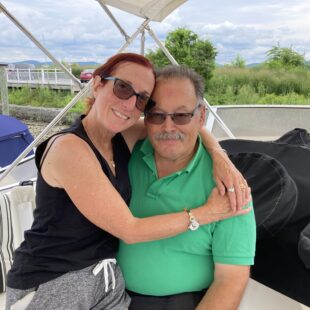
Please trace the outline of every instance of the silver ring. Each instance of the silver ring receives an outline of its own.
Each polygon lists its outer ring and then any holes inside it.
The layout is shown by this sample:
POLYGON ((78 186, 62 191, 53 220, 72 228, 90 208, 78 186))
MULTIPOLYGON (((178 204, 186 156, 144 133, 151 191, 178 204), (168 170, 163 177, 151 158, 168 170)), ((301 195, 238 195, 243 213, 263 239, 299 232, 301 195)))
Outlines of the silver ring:
POLYGON ((235 191, 234 187, 230 187, 232 188, 228 188, 227 191, 232 193, 236 192, 235 191))

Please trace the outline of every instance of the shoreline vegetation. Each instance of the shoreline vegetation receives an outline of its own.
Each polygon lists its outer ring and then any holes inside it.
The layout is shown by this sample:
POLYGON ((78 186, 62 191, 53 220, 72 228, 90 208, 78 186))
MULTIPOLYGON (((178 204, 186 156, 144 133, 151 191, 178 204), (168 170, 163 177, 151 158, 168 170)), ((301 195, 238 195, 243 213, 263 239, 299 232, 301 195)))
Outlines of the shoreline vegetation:
MULTIPOLYGON (((305 60, 305 54, 300 54, 291 47, 281 47, 279 43, 266 52, 266 61, 248 68, 244 59, 239 55, 229 64, 222 66, 216 66, 215 60, 218 52, 211 41, 203 39, 189 29, 183 27, 168 33, 164 44, 179 64, 183 64, 193 69, 205 79, 205 97, 211 105, 249 105, 260 104, 310 105, 310 62, 305 60)), ((45 88, 32 89, 25 87, 9 90, 9 103, 18 105, 49 108, 62 108, 75 96, 68 91, 45 88)), ((160 49, 155 50, 147 52, 146 56, 157 69, 171 63, 160 49)), ((84 68, 74 62, 70 67, 73 74, 78 77, 84 68)), ((82 100, 73 107, 70 113, 80 113, 85 109, 82 100)), ((63 61, 64 66, 70 66, 63 61)))
MULTIPOLYGON (((207 83, 205 94, 206 98, 211 105, 276 104, 310 105, 310 70, 293 70, 289 71, 281 69, 251 68, 237 68, 229 66, 217 67, 213 72, 213 77, 207 83)), ((42 87, 33 89, 27 87, 23 87, 9 90, 9 103, 16 105, 49 108, 62 108, 75 96, 69 92, 71 91, 57 90, 42 87)), ((83 101, 79 101, 70 111, 72 113, 82 113, 84 108, 83 101)))

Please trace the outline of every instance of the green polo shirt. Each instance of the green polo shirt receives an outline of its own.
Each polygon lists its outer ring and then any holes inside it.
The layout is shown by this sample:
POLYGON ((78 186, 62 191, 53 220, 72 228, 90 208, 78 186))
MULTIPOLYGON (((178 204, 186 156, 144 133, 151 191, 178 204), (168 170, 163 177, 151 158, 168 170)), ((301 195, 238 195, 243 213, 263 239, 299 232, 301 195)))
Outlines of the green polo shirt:
MULTIPOLYGON (((254 260, 256 233, 255 219, 253 211, 248 214, 228 219, 202 226, 196 231, 187 231, 174 237, 151 242, 146 242, 129 245, 121 241, 118 256, 118 261, 123 272, 127 289, 142 294, 160 296, 200 290, 209 287, 213 280, 214 263, 245 265, 252 265, 254 260)), ((166 177, 158 179, 154 156, 154 151, 150 141, 146 139, 135 146, 129 165, 129 171, 132 188, 132 197, 130 205, 131 211, 136 217, 142 218, 155 215, 181 211, 185 208, 191 209, 200 206, 206 202, 211 191, 215 185, 212 175, 212 160, 199 139, 199 144, 196 154, 185 168, 166 177)))

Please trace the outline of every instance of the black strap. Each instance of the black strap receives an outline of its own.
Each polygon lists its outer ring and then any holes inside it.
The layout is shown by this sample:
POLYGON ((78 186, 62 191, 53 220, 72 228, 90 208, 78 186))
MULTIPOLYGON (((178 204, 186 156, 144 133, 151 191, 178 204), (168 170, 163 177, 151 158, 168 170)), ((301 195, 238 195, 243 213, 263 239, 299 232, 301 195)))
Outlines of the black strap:
POLYGON ((45 150, 40 162, 39 169, 40 172, 41 170, 41 168, 46 157, 51 147, 58 137, 64 136, 62 135, 64 134, 60 134, 56 136, 51 142, 47 149, 45 150))

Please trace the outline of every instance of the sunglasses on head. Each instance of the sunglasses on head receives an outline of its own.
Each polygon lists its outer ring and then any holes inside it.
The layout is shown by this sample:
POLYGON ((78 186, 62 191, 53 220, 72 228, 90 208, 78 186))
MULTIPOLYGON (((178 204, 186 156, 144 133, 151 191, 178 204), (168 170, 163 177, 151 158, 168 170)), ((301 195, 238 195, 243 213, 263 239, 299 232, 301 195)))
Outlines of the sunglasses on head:
POLYGON ((150 97, 145 94, 141 93, 137 93, 130 84, 116 77, 109 76, 111 77, 101 77, 102 80, 110 80, 114 81, 113 92, 116 97, 123 100, 126 100, 130 98, 135 95, 136 97, 136 101, 135 105, 137 109, 143 112, 147 104, 150 99, 150 97))
POLYGON ((163 124, 165 121, 167 116, 170 116, 172 121, 177 125, 185 125, 189 123, 197 110, 201 107, 201 105, 197 105, 195 109, 191 112, 185 113, 173 113, 153 112, 148 112, 145 114, 145 118, 147 122, 151 124, 158 125, 163 124))

